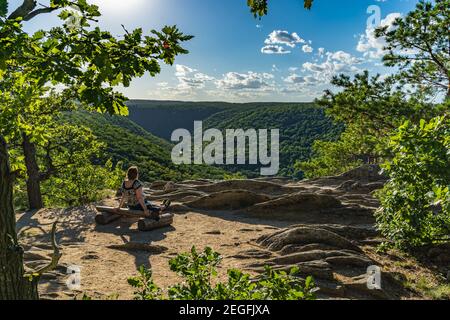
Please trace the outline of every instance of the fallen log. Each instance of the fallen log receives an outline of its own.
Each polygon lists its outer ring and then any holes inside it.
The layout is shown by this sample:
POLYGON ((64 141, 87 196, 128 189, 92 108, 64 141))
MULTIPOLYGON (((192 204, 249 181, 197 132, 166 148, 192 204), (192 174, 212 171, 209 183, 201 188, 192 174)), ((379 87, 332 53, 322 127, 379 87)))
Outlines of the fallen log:
POLYGON ((103 206, 96 206, 97 211, 101 212, 102 213, 108 213, 121 216, 132 217, 145 218, 147 217, 142 210, 133 210, 126 208, 116 209, 118 208, 103 206))
POLYGON ((118 209, 113 207, 97 206, 96 209, 100 212, 95 218, 95 220, 98 224, 103 225, 110 223, 124 216, 129 217, 141 218, 138 222, 138 229, 141 231, 149 231, 171 225, 173 223, 173 219, 174 215, 169 213, 165 213, 161 215, 159 221, 149 218, 145 215, 143 211, 136 210, 132 210, 125 208, 118 209))
POLYGON ((117 220, 121 218, 121 215, 114 214, 105 212, 104 213, 100 213, 96 215, 95 220, 97 224, 102 225, 106 225, 117 220))
POLYGON ((166 213, 161 215, 159 221, 152 219, 147 218, 141 219, 138 222, 138 229, 141 231, 149 231, 157 229, 171 225, 173 223, 173 219, 174 215, 169 213, 166 213))

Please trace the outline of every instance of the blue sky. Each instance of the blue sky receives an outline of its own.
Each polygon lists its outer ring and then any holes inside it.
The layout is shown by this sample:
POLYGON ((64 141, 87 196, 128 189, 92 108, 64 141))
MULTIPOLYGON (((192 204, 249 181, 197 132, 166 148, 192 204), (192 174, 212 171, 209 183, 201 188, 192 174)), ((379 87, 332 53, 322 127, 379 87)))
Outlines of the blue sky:
MULTIPOLYGON (((123 33, 121 23, 128 29, 141 27, 146 31, 166 25, 177 24, 182 31, 196 37, 185 45, 191 54, 178 57, 174 66, 163 66, 162 73, 153 79, 148 75, 133 81, 129 88, 118 88, 130 98, 188 100, 213 100, 241 102, 254 101, 311 101, 329 87, 329 81, 332 76, 339 73, 353 74, 365 69, 384 74, 390 72, 379 64, 383 53, 382 41, 373 37, 372 26, 378 19, 370 19, 375 12, 367 13, 369 6, 378 6, 380 15, 379 23, 389 25, 395 17, 402 15, 414 8, 417 0, 315 0, 312 11, 303 10, 302 0, 269 0, 269 15, 259 20, 253 18, 244 0, 87 0, 99 5, 103 14, 100 25, 118 35, 123 33)), ((30 33, 41 28, 47 28, 59 22, 53 14, 37 18, 25 26, 30 33)), ((10 1, 10 9, 16 7, 20 0, 10 1)))

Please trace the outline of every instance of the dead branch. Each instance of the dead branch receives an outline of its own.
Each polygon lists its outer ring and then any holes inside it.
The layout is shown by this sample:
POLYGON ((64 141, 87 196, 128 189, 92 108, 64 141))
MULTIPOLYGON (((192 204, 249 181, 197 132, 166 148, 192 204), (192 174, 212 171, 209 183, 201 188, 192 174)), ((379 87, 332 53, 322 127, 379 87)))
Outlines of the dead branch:
POLYGON ((50 271, 55 269, 57 266, 62 255, 56 241, 56 229, 58 221, 55 221, 53 224, 51 234, 51 242, 53 250, 52 258, 50 263, 47 265, 33 272, 33 276, 35 276, 39 277, 43 274, 50 271))

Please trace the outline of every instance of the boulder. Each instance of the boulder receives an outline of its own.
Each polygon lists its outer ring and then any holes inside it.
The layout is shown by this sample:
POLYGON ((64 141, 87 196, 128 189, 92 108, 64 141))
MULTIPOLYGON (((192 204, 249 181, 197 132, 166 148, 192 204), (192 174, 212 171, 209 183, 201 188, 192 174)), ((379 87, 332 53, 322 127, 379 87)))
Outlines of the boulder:
POLYGON ((246 212, 253 215, 273 216, 275 213, 279 214, 279 218, 283 218, 283 214, 290 213, 300 216, 305 213, 313 213, 328 212, 334 209, 341 208, 343 204, 337 198, 330 195, 301 192, 284 196, 265 202, 256 204, 248 208, 246 212))
POLYGON ((289 187, 285 187, 281 185, 274 183, 265 181, 251 180, 227 180, 211 184, 201 185, 194 187, 198 190, 206 192, 217 192, 233 190, 245 190, 257 193, 264 194, 269 194, 271 195, 276 194, 280 194, 296 192, 299 191, 295 188, 289 187))
MULTIPOLYGON (((375 228, 374 226, 351 226, 335 224, 317 224, 313 226, 315 227, 327 230, 337 234, 343 237, 352 239, 357 240, 363 240, 379 236, 379 232, 375 228)), ((308 227, 308 225, 298 224, 291 227, 308 227)))
POLYGON ((351 180, 368 183, 369 182, 386 181, 387 177, 383 174, 380 173, 381 169, 378 165, 363 165, 357 168, 355 168, 336 177, 343 180, 351 180))
POLYGON ((272 251, 278 251, 283 249, 286 245, 295 244, 303 244, 305 245, 313 243, 319 243, 328 245, 343 249, 353 250, 357 252, 361 252, 361 249, 350 241, 345 238, 340 236, 337 234, 327 230, 315 227, 309 227, 305 226, 303 227, 295 227, 286 229, 280 232, 277 232, 271 235, 262 236, 258 239, 258 243, 272 251))
POLYGON ((229 191, 225 191, 213 193, 190 202, 186 202, 185 205, 191 208, 206 210, 233 210, 242 209, 253 205, 257 203, 264 202, 270 200, 270 197, 268 196, 244 190, 231 190, 229 191))

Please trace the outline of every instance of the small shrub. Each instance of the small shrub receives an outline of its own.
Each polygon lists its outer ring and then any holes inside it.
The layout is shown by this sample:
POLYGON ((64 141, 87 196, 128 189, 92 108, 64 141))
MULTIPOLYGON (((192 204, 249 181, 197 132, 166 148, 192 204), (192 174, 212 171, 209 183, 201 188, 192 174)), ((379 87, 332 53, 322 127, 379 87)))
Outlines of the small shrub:
POLYGON ((391 179, 378 194, 381 201, 381 207, 376 214, 377 225, 382 234, 395 246, 401 248, 410 248, 428 244, 450 241, 450 121, 448 117, 437 117, 428 122, 421 120, 419 126, 408 122, 404 123, 391 138, 390 147, 394 157, 382 167, 391 179))
POLYGON ((278 272, 266 267, 265 274, 253 280, 250 275, 235 269, 228 270, 228 282, 212 284, 213 278, 217 276, 216 267, 220 264, 221 258, 220 254, 208 247, 199 253, 194 246, 190 252, 180 254, 169 261, 170 269, 182 277, 184 282, 169 287, 165 296, 160 288, 153 282, 151 270, 140 266, 138 276, 129 278, 128 283, 135 288, 135 300, 157 300, 161 299, 176 300, 308 300, 315 299, 315 287, 313 279, 309 277, 304 281, 297 277, 298 268, 293 268, 289 273, 282 271, 278 272))

